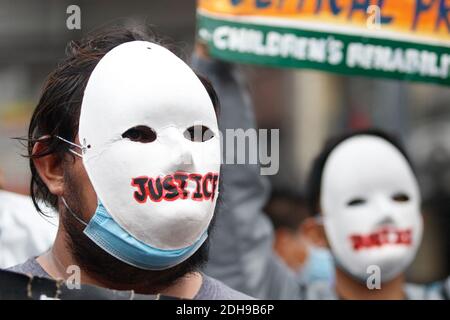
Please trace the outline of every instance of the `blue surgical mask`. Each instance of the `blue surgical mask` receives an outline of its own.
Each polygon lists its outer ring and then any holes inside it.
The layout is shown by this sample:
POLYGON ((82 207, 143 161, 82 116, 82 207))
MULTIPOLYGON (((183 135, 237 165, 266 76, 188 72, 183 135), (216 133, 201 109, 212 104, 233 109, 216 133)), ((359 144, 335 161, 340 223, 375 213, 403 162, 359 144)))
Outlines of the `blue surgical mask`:
POLYGON ((333 257, 329 250, 313 245, 309 245, 309 251, 307 260, 303 266, 300 270, 298 274, 302 283, 323 282, 327 282, 333 285, 335 276, 335 270, 333 257))
POLYGON ((206 231, 193 245, 181 249, 173 250, 164 250, 152 247, 136 239, 115 222, 100 201, 94 215, 88 223, 80 219, 70 208, 67 204, 64 198, 61 198, 68 211, 73 215, 76 220, 85 225, 84 234, 105 251, 116 258, 128 264, 141 269, 150 270, 162 270, 170 268, 184 261, 194 254, 204 242, 208 236, 206 231))

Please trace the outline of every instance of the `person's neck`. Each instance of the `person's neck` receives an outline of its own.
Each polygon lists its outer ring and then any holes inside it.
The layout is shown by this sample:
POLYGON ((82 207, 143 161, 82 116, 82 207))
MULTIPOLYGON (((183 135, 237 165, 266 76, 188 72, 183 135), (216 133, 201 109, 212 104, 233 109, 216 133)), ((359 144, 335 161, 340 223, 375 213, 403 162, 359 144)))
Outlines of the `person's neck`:
MULTIPOLYGON (((188 299, 193 299, 200 289, 203 281, 202 275, 198 272, 194 272, 186 275, 178 280, 171 286, 164 288, 139 288, 134 286, 111 284, 105 283, 105 281, 89 274, 84 270, 80 268, 80 280, 81 284, 93 285, 110 289, 121 290, 133 290, 137 293, 148 294, 160 294, 179 298, 188 299)), ((73 268, 68 267, 78 265, 66 244, 66 240, 61 225, 60 225, 52 248, 47 252, 37 258, 37 261, 46 272, 54 279, 61 279, 66 280, 74 274, 73 268)))
POLYGON ((404 275, 402 274, 387 282, 381 283, 381 289, 369 289, 365 283, 359 282, 343 271, 336 267, 336 285, 335 283, 336 292, 340 299, 349 300, 401 300, 405 299, 404 286, 404 275))

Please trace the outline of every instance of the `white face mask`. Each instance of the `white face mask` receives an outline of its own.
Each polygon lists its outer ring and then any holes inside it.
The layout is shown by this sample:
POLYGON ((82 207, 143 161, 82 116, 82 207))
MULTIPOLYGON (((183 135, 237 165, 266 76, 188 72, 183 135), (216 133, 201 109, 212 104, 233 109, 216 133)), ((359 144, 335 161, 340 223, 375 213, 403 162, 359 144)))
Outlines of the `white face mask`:
POLYGON ((324 167, 321 185, 321 206, 326 234, 337 262, 344 270, 364 282, 369 277, 368 266, 379 266, 381 273, 381 281, 389 281, 405 270, 414 258, 422 238, 423 224, 420 208, 420 195, 417 181, 407 161, 400 151, 384 139, 368 135, 361 135, 350 138, 339 145, 331 152, 324 167))
POLYGON ((133 41, 118 46, 106 54, 97 65, 91 75, 85 91, 81 109, 79 128, 79 138, 83 148, 83 163, 100 202, 116 222, 133 237, 151 247, 164 250, 176 250, 193 245, 206 231, 212 219, 218 195, 218 179, 220 168, 220 142, 217 120, 211 100, 204 86, 192 70, 181 60, 168 50, 156 44, 142 41, 133 41), (189 130, 195 127, 201 138, 202 126, 209 131, 204 142, 191 141, 188 136, 189 130))

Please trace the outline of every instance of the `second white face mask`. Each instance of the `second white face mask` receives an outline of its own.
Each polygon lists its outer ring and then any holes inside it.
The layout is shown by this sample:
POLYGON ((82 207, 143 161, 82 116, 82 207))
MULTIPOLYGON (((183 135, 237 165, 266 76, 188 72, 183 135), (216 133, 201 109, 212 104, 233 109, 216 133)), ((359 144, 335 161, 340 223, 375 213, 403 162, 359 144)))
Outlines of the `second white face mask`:
POLYGON ((407 161, 400 151, 384 139, 368 135, 361 135, 350 138, 339 145, 331 152, 323 170, 321 186, 321 206, 326 234, 337 262, 344 270, 364 282, 369 277, 368 268, 372 266, 379 267, 382 282, 389 281, 406 269, 414 258, 422 239, 423 224, 420 208, 420 195, 417 181, 407 161))
POLYGON ((83 163, 99 199, 110 215, 121 227, 138 240, 156 249, 175 250, 191 246, 205 233, 212 219, 217 199, 220 167, 220 141, 216 115, 208 92, 193 71, 182 61, 167 49, 153 43, 141 41, 133 41, 121 45, 113 49, 102 58, 92 73, 85 91, 80 115, 79 138, 83 148, 83 163), (191 138, 193 131, 200 132, 196 140, 191 138))

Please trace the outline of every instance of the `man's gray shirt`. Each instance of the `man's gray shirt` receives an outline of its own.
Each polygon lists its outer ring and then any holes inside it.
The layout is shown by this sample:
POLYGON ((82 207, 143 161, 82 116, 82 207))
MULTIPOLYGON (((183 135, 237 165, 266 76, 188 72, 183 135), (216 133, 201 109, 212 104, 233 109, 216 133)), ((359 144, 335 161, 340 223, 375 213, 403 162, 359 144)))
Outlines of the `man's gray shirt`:
MULTIPOLYGON (((194 300, 248 300, 253 298, 248 296, 230 288, 221 282, 206 275, 202 274, 203 279, 201 287, 199 291, 194 298, 194 300)), ((52 278, 41 266, 36 260, 35 258, 31 258, 24 263, 13 267, 7 270, 44 278, 52 278)))

